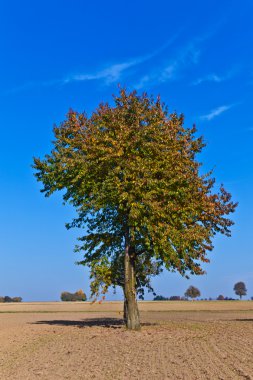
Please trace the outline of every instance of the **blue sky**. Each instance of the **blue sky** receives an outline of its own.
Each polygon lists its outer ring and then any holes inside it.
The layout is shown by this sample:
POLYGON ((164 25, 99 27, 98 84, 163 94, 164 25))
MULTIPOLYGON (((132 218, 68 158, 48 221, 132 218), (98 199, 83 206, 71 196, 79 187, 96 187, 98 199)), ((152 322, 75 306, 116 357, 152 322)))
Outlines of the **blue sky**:
MULTIPOLYGON (((0 163, 0 201, 1 205, 0 234, 0 295, 22 296, 24 300, 57 300, 62 290, 74 291, 81 288, 89 292, 88 271, 73 264, 81 257, 72 252, 78 231, 66 231, 65 224, 74 216, 74 211, 68 206, 63 207, 59 194, 47 199, 39 192, 40 186, 34 179, 31 165, 33 156, 43 156, 51 150, 52 126, 63 120, 69 108, 90 113, 101 101, 111 101, 111 95, 117 92, 118 83, 128 88, 160 95, 171 111, 185 114, 186 126, 196 123, 199 133, 204 135, 207 146, 201 156, 205 172, 213 168, 218 184, 223 183, 240 205, 233 217, 235 221, 232 238, 219 237, 215 238, 215 249, 209 256, 212 262, 206 266, 207 275, 187 280, 168 272, 153 281, 157 293, 165 295, 182 295, 189 285, 199 286, 203 297, 233 296, 233 286, 236 281, 244 281, 248 289, 248 297, 253 296, 253 250, 252 246, 253 212, 252 188, 253 184, 253 99, 253 29, 252 22, 253 6, 252 1, 172 1, 168 0, 110 1, 95 0, 91 2, 78 0, 8 1, 0 0, 0 45, 1 55, 0 66, 1 80, 0 84, 1 136, 0 163)), ((108 299, 120 299, 119 294, 108 294, 108 299)))

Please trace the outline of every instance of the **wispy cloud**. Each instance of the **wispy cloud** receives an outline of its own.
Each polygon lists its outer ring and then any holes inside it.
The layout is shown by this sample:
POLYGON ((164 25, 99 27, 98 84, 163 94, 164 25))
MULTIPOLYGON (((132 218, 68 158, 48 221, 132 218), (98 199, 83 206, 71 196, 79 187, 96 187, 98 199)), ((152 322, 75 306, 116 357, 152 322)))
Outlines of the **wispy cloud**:
POLYGON ((167 81, 167 80, 175 78, 181 70, 189 66, 198 64, 200 55, 201 53, 200 49, 197 47, 195 42, 194 42, 187 45, 180 50, 178 56, 170 62, 168 66, 165 67, 158 79, 159 82, 167 81))
POLYGON ((118 63, 113 64, 101 70, 99 70, 93 73, 83 73, 79 74, 71 75, 67 77, 63 80, 63 85, 71 82, 80 81, 103 80, 106 85, 108 85, 119 81, 127 70, 142 64, 150 60, 160 54, 174 42, 178 35, 176 34, 170 38, 166 43, 155 50, 152 53, 131 59, 124 62, 118 63))
POLYGON ((231 70, 230 70, 226 73, 223 75, 218 75, 214 73, 209 74, 205 76, 201 77, 196 80, 192 82, 192 85, 199 85, 205 82, 210 82, 219 83, 230 79, 236 74, 237 70, 233 69, 231 70))
MULTIPOLYGON (((134 86, 135 88, 140 89, 146 86, 150 86, 169 81, 180 79, 184 75, 184 71, 193 66, 198 64, 200 60, 202 44, 215 35, 224 21, 221 20, 217 25, 212 27, 212 30, 208 31, 202 35, 194 38, 187 44, 187 43, 182 46, 170 57, 172 58, 167 59, 167 63, 160 64, 155 70, 151 70, 142 77, 139 80, 134 86)), ((236 70, 232 70, 222 77, 215 74, 211 74, 206 77, 208 78, 201 78, 196 81, 196 84, 200 84, 203 80, 216 81, 216 82, 224 80, 233 75, 236 70)))
POLYGON ((166 82, 170 80, 174 80, 178 78, 183 70, 192 65, 196 65, 199 61, 200 53, 201 53, 200 48, 196 45, 203 40, 201 39, 197 39, 192 42, 184 46, 177 52, 176 56, 167 61, 167 63, 162 65, 151 72, 145 75, 136 83, 134 87, 138 89, 144 88, 143 87, 166 82))
POLYGON ((198 79, 191 84, 196 85, 198 85, 204 82, 214 82, 218 83, 222 82, 227 79, 227 77, 221 76, 214 74, 210 74, 206 76, 198 79))
POLYGON ((12 94, 38 87, 48 87, 56 85, 61 85, 65 82, 63 80, 59 80, 55 79, 57 80, 43 81, 31 81, 20 85, 7 90, 2 93, 5 95, 12 94))
POLYGON ((119 81, 123 73, 128 69, 144 62, 149 59, 149 56, 138 57, 138 58, 117 64, 114 64, 103 69, 89 73, 72 74, 60 79, 56 79, 47 81, 38 81, 28 82, 19 86, 13 88, 5 92, 8 93, 14 93, 36 87, 40 87, 63 86, 75 82, 82 82, 102 80, 107 85, 119 81))
POLYGON ((206 120, 209 121, 225 112, 226 111, 230 109, 235 105, 233 104, 229 105, 226 105, 220 106, 214 109, 208 113, 204 115, 200 116, 201 121, 202 120, 206 120))
POLYGON ((175 62, 171 62, 170 64, 159 70, 158 70, 156 75, 154 75, 154 78, 156 82, 161 83, 165 82, 169 80, 175 79, 177 75, 177 73, 179 66, 179 61, 173 61, 175 62))
POLYGON ((62 82, 63 84, 67 84, 71 82, 89 81, 98 80, 103 80, 106 84, 110 84, 115 82, 119 80, 122 76, 123 73, 128 69, 144 62, 150 58, 148 56, 144 56, 139 58, 116 64, 114 64, 102 70, 92 73, 83 73, 79 74, 71 75, 65 78, 62 82))
POLYGON ((35 87, 48 87, 56 85, 62 86, 77 82, 100 81, 106 85, 109 85, 113 83, 118 82, 122 79, 128 70, 144 63, 148 61, 157 56, 164 51, 175 41, 178 36, 178 33, 173 36, 164 44, 152 52, 148 54, 137 57, 121 62, 112 64, 100 69, 96 70, 92 72, 83 72, 75 74, 70 74, 65 77, 57 79, 46 81, 32 81, 13 88, 10 90, 6 91, 6 93, 13 93, 29 89, 35 87))

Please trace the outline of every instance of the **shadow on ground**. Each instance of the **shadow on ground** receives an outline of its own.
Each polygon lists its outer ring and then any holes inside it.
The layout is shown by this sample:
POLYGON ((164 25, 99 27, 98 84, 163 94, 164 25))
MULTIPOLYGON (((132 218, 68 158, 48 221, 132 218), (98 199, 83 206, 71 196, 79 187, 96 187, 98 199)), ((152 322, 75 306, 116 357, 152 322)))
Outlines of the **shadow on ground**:
POLYGON ((35 322, 32 324, 37 324, 41 325, 43 324, 55 326, 73 326, 81 328, 88 327, 95 327, 93 326, 108 328, 119 328, 123 326, 124 324, 123 320, 115 318, 92 318, 94 319, 74 320, 44 320, 35 322))
MULTIPOLYGON (((112 318, 91 318, 93 319, 75 320, 44 320, 31 323, 32 324, 44 325, 59 326, 67 326, 65 327, 72 326, 81 328, 90 327, 99 327, 116 329, 121 328, 124 326, 124 322, 122 319, 112 318)), ((144 326, 148 326, 155 325, 154 323, 143 323, 140 325, 144 326)))

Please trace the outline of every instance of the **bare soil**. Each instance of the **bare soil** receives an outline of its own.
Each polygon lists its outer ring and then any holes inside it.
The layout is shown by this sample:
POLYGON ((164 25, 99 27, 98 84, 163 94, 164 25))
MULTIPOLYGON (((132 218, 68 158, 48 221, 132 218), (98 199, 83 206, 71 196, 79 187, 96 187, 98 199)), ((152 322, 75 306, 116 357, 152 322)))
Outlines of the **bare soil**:
POLYGON ((105 302, 101 304, 77 303, 42 303, 0 304, 0 379, 22 380, 27 379, 114 379, 225 379, 253 379, 253 301, 179 302, 140 302, 142 330, 138 332, 127 331, 122 323, 122 302, 105 302))

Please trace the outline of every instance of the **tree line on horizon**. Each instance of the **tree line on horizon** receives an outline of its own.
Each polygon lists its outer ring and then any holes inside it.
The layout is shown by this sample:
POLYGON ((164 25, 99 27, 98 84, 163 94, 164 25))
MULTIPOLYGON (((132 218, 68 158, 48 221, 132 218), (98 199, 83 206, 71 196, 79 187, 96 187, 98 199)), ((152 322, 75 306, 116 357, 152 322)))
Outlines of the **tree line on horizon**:
MULTIPOLYGON (((161 295, 157 295, 152 299, 155 301, 165 301, 169 300, 174 301, 184 300, 188 300, 189 298, 194 299, 201 296, 201 292, 198 288, 193 286, 189 286, 185 293, 183 297, 179 296, 175 296, 165 297, 161 295)), ((62 301, 68 302, 81 301, 86 301, 87 297, 85 293, 80 289, 74 293, 66 292, 67 291, 62 292, 60 297, 62 301)), ((246 286, 244 282, 240 281, 235 284, 233 289, 236 295, 237 295, 241 298, 247 295, 247 291, 246 286)), ((3 296, 5 297, 0 296, 0 303, 17 302, 22 302, 22 297, 15 297, 3 296)), ((235 300, 229 297, 224 297, 221 293, 215 300, 235 300)), ((213 300, 211 297, 204 300, 213 300)), ((250 299, 253 300, 253 297, 250 299)))
MULTIPOLYGON (((161 295, 156 295, 153 300, 156 301, 177 300, 188 300, 189 298, 194 299, 201 296, 201 293, 199 289, 193 286, 189 286, 189 287, 184 294, 184 297, 179 296, 175 296, 165 297, 161 295)), ((241 300, 242 296, 247 296, 247 291, 246 286, 244 282, 240 281, 240 282, 235 283, 233 290, 234 290, 235 294, 239 296, 241 300)), ((216 299, 217 300, 233 300, 233 298, 225 297, 223 295, 219 295, 216 299)), ((253 297, 251 297, 251 300, 253 300, 253 297)), ((210 301, 213 298, 209 298, 210 301)))
POLYGON ((16 302, 22 302, 22 297, 14 297, 4 296, 0 296, 0 303, 16 302))

